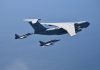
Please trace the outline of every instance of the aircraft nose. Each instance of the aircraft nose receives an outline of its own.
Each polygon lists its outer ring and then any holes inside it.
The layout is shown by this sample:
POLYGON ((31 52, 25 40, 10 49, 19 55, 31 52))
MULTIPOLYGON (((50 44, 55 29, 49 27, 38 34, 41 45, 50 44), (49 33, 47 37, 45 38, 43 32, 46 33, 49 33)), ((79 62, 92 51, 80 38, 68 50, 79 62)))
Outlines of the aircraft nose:
POLYGON ((78 25, 82 26, 80 27, 82 28, 86 28, 91 24, 88 22, 84 22, 78 25))
POLYGON ((83 27, 86 28, 91 24, 88 22, 84 22, 83 27))

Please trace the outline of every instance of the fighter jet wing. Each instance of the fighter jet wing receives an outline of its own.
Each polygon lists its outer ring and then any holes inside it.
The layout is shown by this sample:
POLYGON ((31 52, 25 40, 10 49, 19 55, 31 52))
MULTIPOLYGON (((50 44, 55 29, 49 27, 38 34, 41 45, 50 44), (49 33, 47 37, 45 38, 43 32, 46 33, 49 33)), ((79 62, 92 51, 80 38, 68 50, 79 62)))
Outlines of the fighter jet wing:
POLYGON ((60 28, 62 28, 68 32, 70 36, 72 36, 76 35, 74 23, 40 23, 43 24, 51 25, 58 26, 60 28))

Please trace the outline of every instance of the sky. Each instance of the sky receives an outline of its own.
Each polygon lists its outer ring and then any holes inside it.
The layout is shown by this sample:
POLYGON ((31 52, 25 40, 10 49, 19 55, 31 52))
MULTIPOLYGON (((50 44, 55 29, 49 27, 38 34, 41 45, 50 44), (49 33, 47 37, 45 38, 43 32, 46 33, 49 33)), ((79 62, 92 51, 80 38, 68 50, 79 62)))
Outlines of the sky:
POLYGON ((100 70, 100 7, 100 0, 0 0, 0 70, 100 70), (37 35, 35 34, 25 39, 19 40, 15 40, 14 38, 15 33, 22 35, 23 34, 31 32, 35 32, 34 31, 30 25, 26 22, 24 22, 25 17, 26 18, 40 18, 43 20, 40 22, 68 22, 85 21, 83 20, 90 22, 90 26, 88 28, 84 29, 75 36, 71 37, 67 34, 61 35, 55 35, 51 36, 41 35, 37 35), (60 41, 51 46, 44 48, 40 47, 38 41, 43 40, 41 41, 46 41, 51 40, 54 39, 61 39, 60 41))

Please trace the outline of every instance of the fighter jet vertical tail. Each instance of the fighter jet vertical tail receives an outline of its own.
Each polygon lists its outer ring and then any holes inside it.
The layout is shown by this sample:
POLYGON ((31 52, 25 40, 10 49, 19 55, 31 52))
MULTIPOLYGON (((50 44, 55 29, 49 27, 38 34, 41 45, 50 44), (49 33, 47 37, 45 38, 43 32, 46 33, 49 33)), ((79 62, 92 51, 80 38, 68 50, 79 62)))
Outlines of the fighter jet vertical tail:
POLYGON ((38 33, 38 32, 46 30, 47 28, 46 29, 43 25, 42 26, 39 22, 40 19, 26 19, 24 20, 29 22, 29 23, 35 31, 34 33, 38 33))
POLYGON ((44 44, 44 42, 42 41, 38 41, 40 42, 40 46, 43 46, 44 44))
POLYGON ((15 39, 18 39, 19 37, 19 35, 17 34, 15 34, 15 39))

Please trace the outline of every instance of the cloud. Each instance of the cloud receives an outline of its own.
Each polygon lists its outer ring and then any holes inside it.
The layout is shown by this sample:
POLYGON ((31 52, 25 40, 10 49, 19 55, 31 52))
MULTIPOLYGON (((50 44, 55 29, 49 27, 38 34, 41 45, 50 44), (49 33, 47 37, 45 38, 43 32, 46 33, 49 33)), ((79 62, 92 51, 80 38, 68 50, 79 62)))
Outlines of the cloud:
POLYGON ((26 64, 22 61, 20 60, 16 60, 14 61, 9 65, 8 66, 5 70, 30 70, 27 65, 28 64, 26 64))

